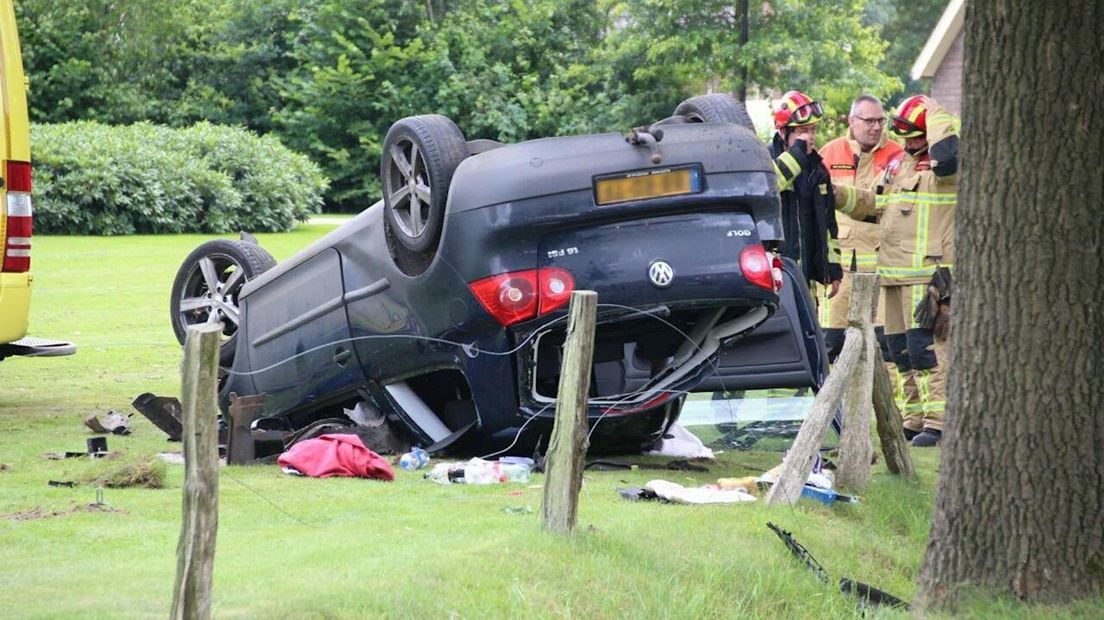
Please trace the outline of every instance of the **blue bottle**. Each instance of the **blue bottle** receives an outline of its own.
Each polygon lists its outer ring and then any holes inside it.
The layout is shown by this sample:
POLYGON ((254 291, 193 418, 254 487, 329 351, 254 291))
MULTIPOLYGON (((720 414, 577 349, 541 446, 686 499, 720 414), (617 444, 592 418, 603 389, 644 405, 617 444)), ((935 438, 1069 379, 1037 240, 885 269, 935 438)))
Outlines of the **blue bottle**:
POLYGON ((401 468, 407 470, 415 470, 423 468, 429 463, 430 459, 429 455, 424 449, 416 447, 401 456, 399 462, 401 468))

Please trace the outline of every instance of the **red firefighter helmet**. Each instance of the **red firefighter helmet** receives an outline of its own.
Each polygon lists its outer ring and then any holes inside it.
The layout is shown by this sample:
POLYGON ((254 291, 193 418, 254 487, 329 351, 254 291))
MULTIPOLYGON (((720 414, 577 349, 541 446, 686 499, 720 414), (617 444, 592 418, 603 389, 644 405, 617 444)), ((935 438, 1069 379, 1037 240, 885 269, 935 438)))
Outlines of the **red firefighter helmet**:
POLYGON ((774 118, 776 130, 786 127, 794 127, 813 124, 819 121, 823 115, 823 109, 819 103, 800 91, 792 90, 785 93, 774 109, 774 118))
POLYGON ((890 131, 896 136, 903 138, 919 137, 926 134, 926 117, 927 109, 923 102, 923 95, 914 95, 904 100, 891 116, 890 131))

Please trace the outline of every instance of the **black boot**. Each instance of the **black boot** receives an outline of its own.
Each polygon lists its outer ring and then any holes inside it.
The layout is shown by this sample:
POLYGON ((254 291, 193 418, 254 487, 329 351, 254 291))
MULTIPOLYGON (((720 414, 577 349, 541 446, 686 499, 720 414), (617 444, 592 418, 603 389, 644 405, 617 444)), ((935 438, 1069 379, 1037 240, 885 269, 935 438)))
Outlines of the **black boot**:
POLYGON ((931 429, 924 429, 922 433, 917 434, 911 441, 911 445, 915 447, 933 447, 939 444, 941 440, 942 431, 931 429))
POLYGON ((903 427, 904 436, 906 440, 911 442, 912 439, 921 433, 921 431, 912 430, 906 427, 903 427))

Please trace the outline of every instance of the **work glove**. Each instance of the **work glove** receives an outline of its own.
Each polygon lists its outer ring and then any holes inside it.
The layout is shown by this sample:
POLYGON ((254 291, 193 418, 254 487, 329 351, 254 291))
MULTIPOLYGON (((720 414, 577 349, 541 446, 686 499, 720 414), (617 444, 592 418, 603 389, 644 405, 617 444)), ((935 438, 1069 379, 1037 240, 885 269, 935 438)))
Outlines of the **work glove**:
POLYGON ((920 327, 932 330, 936 339, 942 341, 946 340, 949 335, 951 311, 950 307, 953 285, 953 279, 950 269, 946 267, 938 267, 927 286, 927 291, 918 303, 914 311, 914 319, 920 327))

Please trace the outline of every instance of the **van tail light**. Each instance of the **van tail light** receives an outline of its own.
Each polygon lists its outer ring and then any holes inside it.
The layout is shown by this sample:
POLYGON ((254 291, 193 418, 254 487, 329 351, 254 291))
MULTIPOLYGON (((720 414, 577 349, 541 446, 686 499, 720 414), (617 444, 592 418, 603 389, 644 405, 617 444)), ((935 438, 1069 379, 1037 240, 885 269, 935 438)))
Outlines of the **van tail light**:
POLYGON ((772 261, 761 244, 753 244, 747 246, 741 251, 739 263, 742 274, 749 283, 768 291, 775 292, 775 278, 773 272, 772 261))
POLYGON ((32 170, 30 162, 6 161, 6 205, 7 221, 4 245, 5 250, 2 265, 2 272, 26 272, 30 270, 30 259, 33 215, 31 198, 32 182, 32 170))
POLYGON ((570 272, 560 268, 542 268, 542 269, 511 272, 487 277, 470 283, 470 288, 475 296, 489 313, 505 327, 551 312, 567 303, 574 288, 574 280, 570 272))

